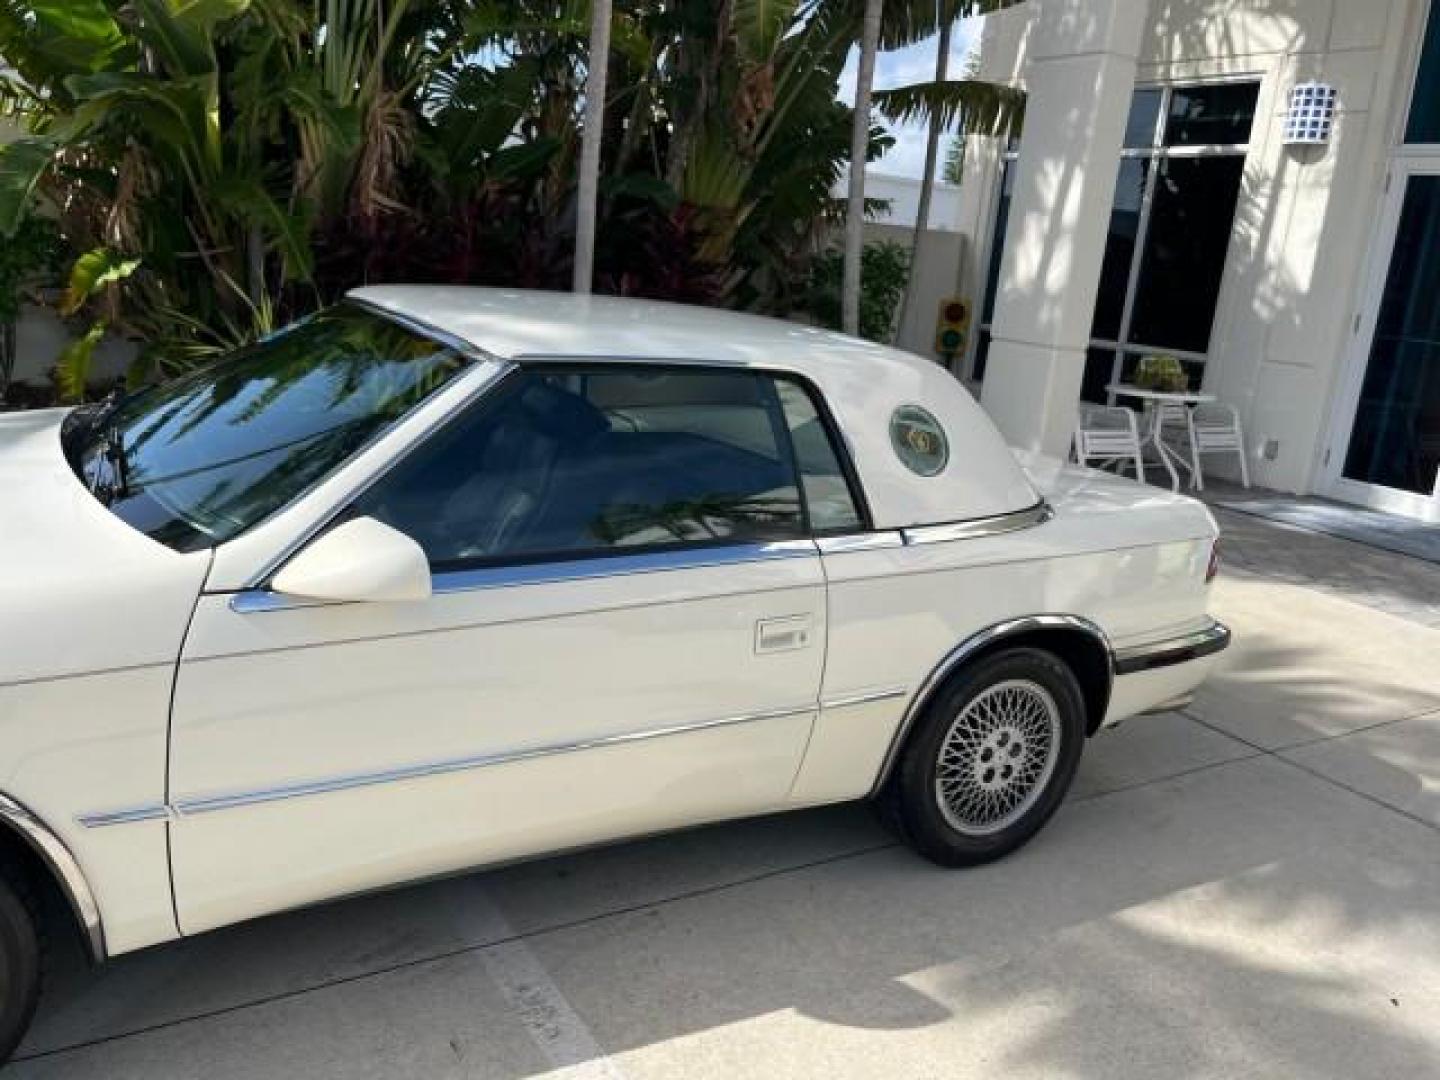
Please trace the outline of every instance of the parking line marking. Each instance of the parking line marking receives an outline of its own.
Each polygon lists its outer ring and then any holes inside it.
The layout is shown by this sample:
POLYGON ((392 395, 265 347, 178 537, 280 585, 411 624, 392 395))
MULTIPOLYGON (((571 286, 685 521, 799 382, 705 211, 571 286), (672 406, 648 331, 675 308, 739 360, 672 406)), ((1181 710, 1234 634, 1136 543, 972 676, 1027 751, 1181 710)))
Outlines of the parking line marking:
POLYGON ((610 1057, 552 979, 522 935, 518 934, 478 880, 462 891, 457 904, 457 918, 467 935, 499 943, 480 951, 479 956, 487 972, 522 1023, 531 1040, 556 1071, 547 1074, 547 1080, 626 1080, 626 1074, 610 1057))

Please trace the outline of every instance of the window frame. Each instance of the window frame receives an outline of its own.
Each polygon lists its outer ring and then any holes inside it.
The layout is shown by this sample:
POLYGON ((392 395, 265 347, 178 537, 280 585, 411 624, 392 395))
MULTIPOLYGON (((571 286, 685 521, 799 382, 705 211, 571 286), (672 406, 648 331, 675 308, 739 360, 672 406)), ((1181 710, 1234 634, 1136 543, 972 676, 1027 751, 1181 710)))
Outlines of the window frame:
MULTIPOLYGON (((1109 383, 1121 382, 1127 354, 1141 355, 1163 353, 1201 366, 1202 386, 1210 356, 1209 348, 1203 352, 1153 345, 1130 341, 1156 190, 1166 159, 1229 157, 1242 160, 1241 184, 1243 189, 1243 164, 1253 146, 1255 123, 1259 116, 1260 96, 1264 89, 1262 76, 1251 73, 1238 73, 1217 77, 1181 81, 1136 83, 1133 91, 1160 90, 1161 96, 1149 145, 1121 149, 1119 160, 1142 159, 1152 163, 1146 173, 1137 223, 1135 244, 1127 274, 1121 317, 1115 341, 1091 336, 1086 340, 1086 355, 1096 349, 1114 352, 1109 383), (1256 86, 1256 110, 1251 120, 1250 137, 1244 143, 1166 145, 1165 138, 1175 91, 1216 86, 1249 84, 1256 86)), ((1235 241, 1234 214, 1212 317, 1211 336, 1224 296, 1226 279, 1230 269, 1229 252, 1235 241)), ((1106 392, 1106 403, 1116 404, 1116 395, 1106 392)))
MULTIPOLYGON (((1404 81, 1400 97, 1400 106, 1393 120, 1391 155, 1430 159, 1440 155, 1440 138, 1433 140, 1410 140, 1410 130, 1414 117, 1417 96, 1420 90, 1420 76, 1427 59, 1427 47, 1433 24, 1440 28, 1440 0, 1423 0, 1419 6, 1418 23, 1411 38, 1408 60, 1408 75, 1404 81)), ((1436 29, 1437 41, 1440 41, 1440 29, 1436 29)))
MULTIPOLYGON (((1152 206, 1162 162, 1170 158, 1238 157, 1245 161, 1256 144, 1255 131, 1265 90, 1265 76, 1262 72, 1246 71, 1214 76, 1160 81, 1135 81, 1131 95, 1144 91, 1159 91, 1161 96, 1148 145, 1120 148, 1116 166, 1125 159, 1144 159, 1153 163, 1147 171, 1136 231, 1136 244, 1127 273, 1120 325, 1115 340, 1086 336, 1086 354, 1095 349, 1114 352, 1110 382, 1119 381, 1127 353, 1165 353, 1201 365, 1203 381, 1211 354, 1128 342, 1152 206), (1252 119, 1250 137, 1245 143, 1165 145, 1165 135, 1174 91, 1234 84, 1254 84, 1257 89, 1256 112, 1252 119)), ((999 220, 1006 169, 1014 169, 1020 155, 1020 140, 1013 140, 997 154, 994 189, 988 193, 987 242, 981 267, 983 293, 979 298, 977 327, 967 364, 969 381, 980 382, 974 371, 981 336, 993 333, 993 320, 982 317, 1001 285, 997 274, 993 289, 988 287, 988 270, 1002 225, 999 220)), ((1230 260, 1228 248, 1214 315, 1217 319, 1225 298, 1230 260)), ((1233 218, 1229 244, 1235 243, 1233 218)), ((1115 395, 1107 394, 1107 402, 1115 404, 1115 395)))
POLYGON ((820 530, 814 528, 793 437, 780 400, 762 405, 775 431, 781 466, 789 471, 795 486, 800 510, 800 526, 795 535, 765 539, 724 537, 622 546, 489 555, 429 563, 432 578, 517 568, 671 555, 680 563, 694 563, 691 553, 736 548, 762 549, 770 545, 811 544, 818 539, 874 532, 873 519, 848 446, 823 393, 806 377, 794 371, 768 366, 745 366, 674 360, 649 361, 642 358, 528 357, 511 360, 507 369, 483 393, 392 460, 359 491, 352 494, 318 535, 356 516, 359 504, 416 454, 494 400, 525 373, 546 372, 573 375, 657 372, 747 375, 792 383, 808 396, 834 455, 859 519, 854 526, 820 530))

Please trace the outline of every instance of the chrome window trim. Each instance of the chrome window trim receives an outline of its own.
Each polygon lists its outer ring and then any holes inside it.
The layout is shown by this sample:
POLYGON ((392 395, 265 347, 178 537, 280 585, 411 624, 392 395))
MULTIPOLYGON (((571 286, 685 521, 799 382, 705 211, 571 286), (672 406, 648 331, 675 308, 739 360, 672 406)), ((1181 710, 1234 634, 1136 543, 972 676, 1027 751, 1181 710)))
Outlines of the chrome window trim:
POLYGON ((1033 505, 1021 510, 981 518, 949 523, 908 527, 900 530, 905 546, 939 543, 999 535, 1042 525, 1054 516, 1054 510, 1046 500, 1042 499, 1033 505))
POLYGON ((810 557, 817 556, 817 545, 809 538, 707 546, 678 546, 673 550, 661 550, 634 554, 604 553, 584 558, 511 564, 441 572, 432 575, 432 589, 437 595, 533 584, 572 581, 810 557))
POLYGON ((93 893, 76 859, 64 842, 25 806, 5 795, 0 795, 0 819, 13 828, 36 853, 56 877, 65 893, 80 926, 88 955, 96 963, 106 958, 106 950, 102 919, 93 893))
MULTIPOLYGON (((432 595, 441 595, 529 585, 591 580, 631 575, 812 557, 818 553, 814 540, 797 539, 707 546, 678 546, 674 549, 630 554, 598 554, 591 557, 516 563, 432 573, 432 595)), ((232 594, 228 606, 238 615, 303 608, 337 606, 350 601, 326 601, 286 595, 266 589, 251 589, 232 594)))
POLYGON ((1103 646, 1111 662, 1108 666, 1113 672, 1115 654, 1104 631, 1090 620, 1075 615, 1044 614, 1018 617, 995 624, 970 636, 945 655, 928 674, 912 697, 891 739, 870 795, 877 795, 890 776, 906 739, 920 714, 946 680, 964 663, 982 649, 1003 639, 1033 630, 1058 628, 1078 630, 1090 636, 1103 646))
MULTIPOLYGON (((739 564, 743 563, 930 544, 1000 535, 1044 524, 1054 516, 1053 508, 1043 499, 1028 508, 1002 514, 956 522, 808 538, 728 545, 692 546, 633 554, 601 552, 581 558, 540 560, 461 570, 441 571, 432 575, 432 591, 437 595, 522 585, 584 580, 632 574, 739 564)), ((308 607, 335 606, 338 602, 286 596, 256 585, 231 595, 229 607, 240 615, 308 607)))
POLYGON ((1121 648, 1113 652, 1113 667, 1116 675, 1126 675, 1156 669, 1205 657, 1223 651, 1230 643, 1232 635, 1227 626, 1211 618, 1206 626, 1196 631, 1159 641, 1121 648))
POLYGON ((180 818, 241 807, 504 765, 582 751, 599 749, 761 721, 813 714, 817 707, 813 702, 794 706, 594 738, 580 741, 499 753, 444 759, 388 769, 348 774, 295 784, 211 795, 197 795, 175 799, 169 809, 180 818))
POLYGON ((888 549, 904 546, 904 539, 901 531, 897 529, 872 532, 848 533, 817 537, 815 542, 820 554, 840 554, 855 551, 888 549))
POLYGON ((231 611, 237 614, 255 614, 276 611, 338 606, 352 602, 314 599, 289 595, 262 588, 251 588, 230 595, 228 605, 231 611))

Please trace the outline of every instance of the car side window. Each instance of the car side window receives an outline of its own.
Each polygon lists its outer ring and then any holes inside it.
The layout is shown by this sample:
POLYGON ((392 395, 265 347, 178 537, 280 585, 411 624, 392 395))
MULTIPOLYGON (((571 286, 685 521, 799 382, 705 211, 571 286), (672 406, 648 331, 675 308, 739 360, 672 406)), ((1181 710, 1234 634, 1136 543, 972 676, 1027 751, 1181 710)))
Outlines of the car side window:
POLYGON ((839 452, 810 392, 797 382, 781 378, 776 383, 794 450, 812 531, 819 535, 863 529, 863 521, 853 491, 842 467, 839 452))
POLYGON ((724 541, 757 541, 803 537, 806 525, 788 427, 793 428, 789 384, 753 372, 607 366, 527 368, 511 375, 497 391, 415 451, 357 501, 354 511, 386 522, 420 542, 434 567, 724 541))

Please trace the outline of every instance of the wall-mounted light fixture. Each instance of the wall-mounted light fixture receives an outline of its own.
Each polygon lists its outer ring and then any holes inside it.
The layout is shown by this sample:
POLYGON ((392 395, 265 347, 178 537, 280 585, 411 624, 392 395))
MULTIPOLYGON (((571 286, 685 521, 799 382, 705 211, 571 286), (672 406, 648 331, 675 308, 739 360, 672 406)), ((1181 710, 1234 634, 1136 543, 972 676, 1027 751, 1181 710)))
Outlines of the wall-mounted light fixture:
POLYGON ((1329 141, 1333 125, 1337 94, 1333 86, 1314 81, 1299 83, 1292 88, 1283 128, 1283 142, 1288 145, 1323 145, 1329 141))

